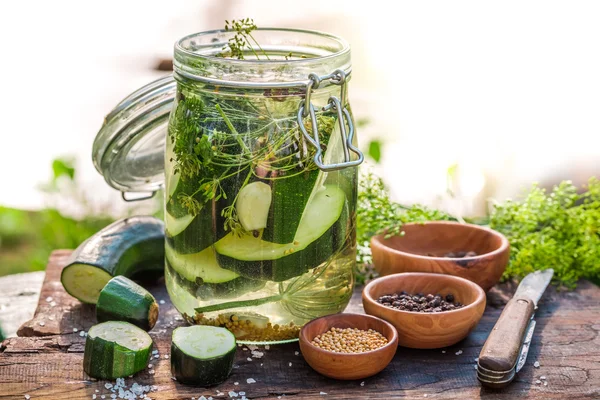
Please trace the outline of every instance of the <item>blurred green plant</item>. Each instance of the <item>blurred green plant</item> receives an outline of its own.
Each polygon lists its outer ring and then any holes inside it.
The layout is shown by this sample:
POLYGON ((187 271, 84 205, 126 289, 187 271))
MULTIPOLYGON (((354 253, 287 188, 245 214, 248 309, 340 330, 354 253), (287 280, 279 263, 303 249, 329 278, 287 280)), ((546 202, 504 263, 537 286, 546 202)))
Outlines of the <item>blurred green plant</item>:
POLYGON ((504 274, 504 279, 515 278, 519 279, 533 271, 552 267, 555 272, 553 280, 555 284, 560 284, 573 289, 579 279, 588 279, 600 285, 600 181, 593 176, 582 193, 569 181, 564 181, 554 187, 550 194, 535 184, 520 201, 508 200, 494 206, 490 218, 490 227, 504 233, 511 245, 510 263, 504 274))
MULTIPOLYGON (((50 254, 54 249, 71 249, 76 247, 83 241, 114 220, 109 215, 95 214, 88 208, 83 218, 77 219, 65 216, 57 209, 52 207, 37 211, 30 211, 0 206, 0 276, 16 273, 40 270, 44 270, 50 254)), ((59 188, 65 186, 70 189, 65 191, 73 197, 76 173, 73 158, 57 159, 52 162, 52 175, 49 182, 40 187, 45 193, 57 192, 59 188)), ((80 198, 75 198, 80 207, 84 201, 80 198)), ((83 204, 84 208, 88 205, 83 204)))

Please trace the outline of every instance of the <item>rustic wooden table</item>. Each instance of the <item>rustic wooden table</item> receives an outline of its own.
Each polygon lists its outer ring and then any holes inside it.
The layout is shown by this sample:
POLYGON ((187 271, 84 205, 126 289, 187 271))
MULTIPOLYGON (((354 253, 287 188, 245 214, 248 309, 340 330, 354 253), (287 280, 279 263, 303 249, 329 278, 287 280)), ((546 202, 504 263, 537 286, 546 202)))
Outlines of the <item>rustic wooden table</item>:
MULTIPOLYGON (((503 399, 529 398, 540 399, 600 399, 600 288, 588 282, 581 282, 577 291, 562 293, 549 289, 541 301, 536 315, 537 326, 527 363, 510 386, 499 392, 482 388, 476 379, 475 360, 504 303, 514 291, 514 286, 503 285, 490 290, 486 311, 480 323, 467 339, 450 348, 435 350, 415 350, 400 348, 391 364, 380 374, 362 381, 338 381, 326 378, 313 371, 302 358, 297 344, 263 347, 264 356, 259 359, 251 357, 250 351, 239 347, 233 373, 226 382, 214 388, 187 387, 171 379, 169 360, 164 357, 169 354, 171 330, 183 323, 169 301, 164 284, 160 283, 150 289, 158 300, 163 300, 159 322, 150 333, 161 358, 152 361, 154 367, 125 380, 128 387, 134 384, 155 385, 156 390, 147 395, 153 399, 188 399, 201 397, 230 398, 229 392, 245 392, 246 398, 316 398, 355 399, 361 398, 456 399, 474 399, 478 398, 503 399), (539 369, 534 367, 535 360, 540 363, 539 369), (247 383, 251 377, 256 383, 247 383)), ((95 323, 94 307, 83 305, 65 293, 59 281, 60 272, 70 251, 55 251, 50 259, 35 316, 20 328, 17 337, 7 339, 0 347, 0 399, 70 399, 92 399, 95 393, 97 399, 111 399, 112 392, 104 386, 109 382, 90 379, 82 371, 82 361, 85 338, 79 335, 81 330, 86 331, 95 323)), ((363 313, 358 289, 347 311, 363 313)))

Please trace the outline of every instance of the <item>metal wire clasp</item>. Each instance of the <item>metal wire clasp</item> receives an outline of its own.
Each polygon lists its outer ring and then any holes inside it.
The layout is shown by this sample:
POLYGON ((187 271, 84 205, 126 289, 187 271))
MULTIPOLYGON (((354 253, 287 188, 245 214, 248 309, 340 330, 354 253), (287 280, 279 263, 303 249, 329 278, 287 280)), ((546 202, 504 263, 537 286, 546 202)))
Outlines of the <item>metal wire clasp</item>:
POLYGON ((297 116, 298 125, 304 136, 316 149, 314 161, 318 168, 324 171, 330 171, 339 170, 348 167, 357 166, 363 162, 364 156, 362 152, 352 144, 354 133, 354 126, 349 112, 345 106, 346 100, 346 73, 338 69, 331 74, 320 77, 312 72, 309 76, 309 80, 306 86, 306 92, 305 99, 301 102, 297 116), (324 165, 323 158, 323 152, 320 145, 318 127, 315 109, 311 102, 312 89, 317 89, 323 80, 328 80, 332 83, 340 86, 340 98, 333 96, 330 97, 327 105, 321 109, 324 111, 332 110, 337 112, 337 120, 339 125, 344 157, 344 162, 324 165), (311 136, 305 128, 303 118, 310 117, 313 136, 311 136), (352 160, 350 152, 355 153, 358 157, 356 160, 352 160), (346 124, 348 128, 346 132, 346 124))

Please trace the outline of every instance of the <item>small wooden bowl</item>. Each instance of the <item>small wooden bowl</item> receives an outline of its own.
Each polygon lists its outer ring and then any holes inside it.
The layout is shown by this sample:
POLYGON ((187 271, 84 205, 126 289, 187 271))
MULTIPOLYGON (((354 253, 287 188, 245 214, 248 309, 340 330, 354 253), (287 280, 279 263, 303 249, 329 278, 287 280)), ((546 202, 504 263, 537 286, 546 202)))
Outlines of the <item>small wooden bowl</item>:
POLYGON ((509 243, 505 236, 491 229, 475 225, 441 221, 407 224, 403 225, 404 236, 396 236, 385 239, 383 235, 374 236, 371 240, 371 245, 374 269, 382 276, 398 273, 409 272, 428 272, 439 273, 457 276, 473 281, 487 291, 498 282, 507 266, 509 257, 509 243), (443 256, 448 252, 471 251, 477 252, 477 256, 458 258, 448 258, 443 256))
POLYGON ((309 365, 315 370, 325 376, 336 379, 345 380, 363 379, 376 374, 383 370, 393 359, 398 345, 398 334, 393 326, 389 323, 373 316, 359 314, 343 313, 330 315, 318 318, 304 325, 299 334, 299 343, 302 354, 309 365), (379 332, 388 339, 388 343, 379 349, 362 353, 338 353, 327 351, 315 346, 311 342, 316 336, 325 332, 333 327, 340 328, 356 328, 364 330, 373 329, 379 332))
POLYGON ((426 273, 401 273, 378 278, 370 282, 364 289, 362 295, 363 306, 367 314, 373 315, 383 319, 394 325, 398 332, 398 345, 406 347, 420 349, 430 349, 450 346, 465 338, 478 323, 482 316, 485 309, 486 301, 485 293, 479 285, 462 278, 447 275, 426 273), (397 293, 405 291, 411 294, 421 293, 425 294, 453 294, 456 301, 466 305, 462 308, 450 311, 444 311, 437 313, 426 313, 398 310, 382 305, 376 301, 380 296, 397 293))

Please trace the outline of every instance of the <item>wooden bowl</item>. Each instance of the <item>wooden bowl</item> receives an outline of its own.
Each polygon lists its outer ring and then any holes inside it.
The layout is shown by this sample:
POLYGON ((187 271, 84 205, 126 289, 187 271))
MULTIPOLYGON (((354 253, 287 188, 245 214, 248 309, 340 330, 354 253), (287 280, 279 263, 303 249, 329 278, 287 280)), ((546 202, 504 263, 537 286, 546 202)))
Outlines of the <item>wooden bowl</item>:
POLYGON ((330 315, 318 318, 304 325, 299 334, 299 343, 302 354, 309 365, 318 372, 330 378, 345 380, 362 379, 376 374, 383 370, 394 357, 398 344, 398 334, 391 324, 376 317, 360 314, 343 313, 330 315), (364 330, 373 329, 379 332, 388 339, 388 343, 379 349, 362 353, 338 353, 327 351, 315 346, 311 342, 316 336, 325 332, 333 327, 340 328, 356 328, 364 330))
POLYGON ((450 346, 465 338, 477 324, 483 315, 486 303, 485 293, 479 285, 462 278, 447 275, 427 273, 401 273, 378 278, 370 282, 364 289, 362 295, 363 306, 367 314, 373 315, 383 319, 394 325, 398 333, 398 345, 418 349, 430 349, 450 346), (399 293, 405 291, 411 294, 421 293, 426 294, 453 294, 456 301, 466 305, 462 308, 454 310, 435 313, 424 313, 399 310, 382 305, 376 301, 380 296, 390 294, 399 293))
POLYGON ((374 269, 382 276, 398 273, 409 272, 428 272, 439 273, 457 276, 473 281, 487 291, 499 281, 508 263, 509 255, 509 243, 505 236, 491 229, 475 225, 441 221, 405 224, 403 228, 405 236, 396 236, 385 239, 383 235, 374 236, 371 240, 371 245, 374 269), (475 251, 476 256, 460 258, 448 258, 443 256, 448 252, 475 251))

